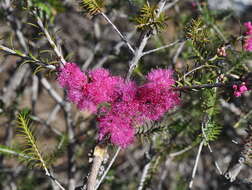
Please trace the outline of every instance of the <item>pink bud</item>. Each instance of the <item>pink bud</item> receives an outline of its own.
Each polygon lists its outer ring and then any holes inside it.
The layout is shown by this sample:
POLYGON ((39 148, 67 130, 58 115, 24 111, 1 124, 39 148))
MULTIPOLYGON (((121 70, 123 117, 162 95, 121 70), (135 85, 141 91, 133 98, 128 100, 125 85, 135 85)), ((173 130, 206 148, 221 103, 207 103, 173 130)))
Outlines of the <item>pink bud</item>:
POLYGON ((240 86, 234 85, 233 86, 234 92, 234 96, 239 97, 244 93, 247 91, 248 91, 248 89, 245 84, 246 83, 242 83, 240 86))

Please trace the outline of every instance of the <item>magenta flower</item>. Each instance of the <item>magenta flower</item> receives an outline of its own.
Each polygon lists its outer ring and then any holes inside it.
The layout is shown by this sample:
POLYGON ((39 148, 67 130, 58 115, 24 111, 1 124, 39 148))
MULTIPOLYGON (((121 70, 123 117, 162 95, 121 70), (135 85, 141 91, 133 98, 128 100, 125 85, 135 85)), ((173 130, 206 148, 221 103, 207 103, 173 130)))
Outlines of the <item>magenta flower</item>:
POLYGON ((248 89, 245 84, 246 83, 242 83, 240 86, 234 85, 233 84, 234 94, 236 97, 239 97, 244 93, 247 91, 248 91, 248 89))
POLYGON ((134 129, 130 123, 130 120, 126 118, 120 116, 120 114, 111 113, 107 115, 106 116, 106 117, 99 118, 99 140, 102 140, 105 136, 109 136, 112 143, 119 146, 123 148, 125 148, 133 142, 134 138, 134 129))
POLYGON ((111 102, 113 99, 116 89, 123 81, 124 80, 120 77, 116 77, 112 76, 111 77, 108 71, 104 69, 95 69, 97 70, 90 71, 89 74, 90 78, 90 82, 87 87, 87 92, 88 98, 92 101, 97 105, 104 102, 111 102))
POLYGON ((175 82, 173 78, 173 71, 169 69, 155 69, 157 70, 152 70, 147 76, 148 81, 151 82, 157 83, 159 84, 163 84, 163 85, 168 87, 172 86, 175 82))
POLYGON ((78 89, 71 88, 67 89, 67 94, 68 100, 72 102, 77 105, 78 104, 80 103, 83 98, 83 91, 82 89, 78 89))
POLYGON ((245 22, 244 25, 245 26, 247 31, 246 30, 246 35, 252 35, 252 25, 250 21, 249 22, 245 22))
POLYGON ((137 87, 136 83, 131 81, 127 82, 121 81, 118 85, 115 92, 114 97, 114 101, 118 102, 119 101, 124 101, 129 102, 134 100, 137 92, 137 87))
POLYGON ((74 63, 65 63, 67 64, 63 67, 59 69, 59 74, 58 79, 57 79, 59 83, 63 88, 70 89, 80 89, 87 84, 87 76, 83 73, 81 71, 78 66, 74 63))
POLYGON ((108 70, 104 69, 96 69, 88 72, 88 77, 73 63, 66 63, 66 65, 59 69, 58 81, 62 87, 66 89, 68 99, 75 104, 81 110, 87 110, 98 115, 98 119, 99 139, 101 140, 106 137, 108 137, 112 143, 121 147, 124 148, 131 144, 134 140, 134 126, 143 124, 147 120, 157 120, 166 112, 175 106, 179 104, 179 98, 178 93, 172 90, 172 86, 175 82, 173 78, 173 71, 166 69, 158 69, 150 72, 147 77, 147 83, 139 87, 132 81, 125 81, 121 77, 111 76, 108 70))
POLYGON ((76 104, 79 104, 83 98, 84 94, 83 93, 84 89, 86 89, 88 81, 87 77, 79 68, 75 63, 66 63, 63 67, 59 69, 59 74, 57 79, 59 83, 62 87, 66 89, 67 93, 67 96, 70 101, 76 104))
POLYGON ((245 34, 246 34, 244 41, 244 46, 243 46, 246 51, 252 51, 252 26, 251 22, 248 22, 244 23, 245 28, 246 26, 246 30, 245 34))
POLYGON ((166 112, 174 107, 179 104, 179 94, 171 89, 160 84, 152 83, 147 83, 139 88, 138 93, 138 100, 140 103, 140 112, 147 118, 151 120, 157 120, 166 113, 166 112))
POLYGON ((134 136, 134 129, 132 123, 132 119, 131 115, 126 116, 126 113, 130 113, 130 110, 123 105, 114 105, 111 109, 107 114, 103 116, 98 118, 99 124, 98 123, 99 133, 99 138, 100 140, 104 138, 105 136, 109 136, 112 143, 124 148, 126 147, 133 142, 134 136), (119 110, 123 112, 118 112, 119 110))
POLYGON ((175 82, 172 76, 173 72, 171 70, 165 69, 159 69, 157 70, 153 70, 153 71, 149 73, 147 77, 148 81, 147 83, 139 87, 137 94, 137 98, 140 103, 140 112, 146 117, 151 120, 156 120, 160 118, 166 112, 172 108, 179 104, 179 95, 178 93, 173 91, 171 86, 175 83, 175 82))
POLYGON ((136 87, 134 83, 126 83, 121 86, 120 92, 117 92, 117 97, 106 114, 98 118, 99 124, 98 126, 99 130, 99 139, 103 139, 106 136, 110 136, 111 142, 123 148, 127 147, 129 145, 133 142, 134 138, 134 126, 140 123, 142 118, 140 117, 139 108, 139 103, 134 99, 136 93, 134 89, 136 87), (130 90, 130 86, 134 87, 130 90))
POLYGON ((251 36, 247 38, 246 38, 244 42, 244 49, 247 51, 252 51, 252 36, 251 36))

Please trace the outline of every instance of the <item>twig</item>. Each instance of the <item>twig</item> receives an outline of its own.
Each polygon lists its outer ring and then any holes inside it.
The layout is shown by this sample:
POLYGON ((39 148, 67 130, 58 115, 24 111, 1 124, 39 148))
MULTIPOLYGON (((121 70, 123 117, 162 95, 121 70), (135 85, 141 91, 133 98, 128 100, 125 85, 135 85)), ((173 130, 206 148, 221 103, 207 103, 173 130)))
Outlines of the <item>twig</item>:
MULTIPOLYGON (((141 40, 141 42, 139 46, 135 51, 133 59, 129 62, 129 70, 127 76, 127 80, 129 80, 134 70, 137 66, 139 61, 143 55, 143 51, 145 47, 146 46, 148 41, 151 37, 152 36, 152 32, 150 30, 148 33, 147 31, 141 40)), ((165 5, 167 1, 168 0, 160 0, 158 4, 157 13, 157 17, 162 13, 165 5)))
POLYGON ((130 61, 129 65, 130 65, 127 77, 127 80, 129 80, 135 68, 136 68, 138 63, 142 56, 143 51, 148 41, 151 36, 146 34, 141 42, 140 46, 138 48, 135 52, 134 58, 130 61))
MULTIPOLYGON (((123 47, 124 42, 121 41, 119 42, 114 46, 116 56, 117 54, 118 56, 121 50, 122 45, 123 47)), ((129 40, 133 37, 136 32, 136 30, 132 30, 134 31, 131 31, 127 33, 126 34, 126 38, 129 40)))
POLYGON ((242 116, 245 114, 233 103, 229 103, 223 99, 220 99, 220 103, 223 108, 225 108, 229 110, 233 113, 238 116, 242 116))
POLYGON ((34 75, 32 77, 32 94, 31 101, 32 109, 32 113, 35 113, 35 108, 37 101, 38 95, 39 81, 38 76, 34 75))
POLYGON ((189 184, 189 189, 191 189, 193 185, 193 183, 196 173, 199 160, 203 146, 206 142, 206 135, 204 131, 204 128, 207 124, 209 122, 209 118, 207 114, 205 114, 201 125, 201 128, 204 138, 201 142, 199 147, 195 163, 192 174, 191 180, 189 184))
POLYGON ((184 80, 186 80, 186 76, 190 75, 192 73, 205 67, 216 67, 211 65, 205 64, 207 65, 202 65, 191 70, 183 75, 184 80))
POLYGON ((27 65, 23 65, 25 66, 20 67, 12 76, 8 85, 5 90, 5 92, 1 98, 0 96, 0 98, 3 102, 5 104, 5 108, 6 107, 12 106, 11 105, 15 99, 17 95, 17 93, 16 91, 20 86, 24 80, 24 79, 28 77, 29 72, 29 66, 27 65))
POLYGON ((20 153, 10 149, 6 148, 0 146, 0 152, 1 152, 12 155, 25 158, 25 159, 29 159, 32 157, 25 155, 27 154, 20 153))
MULTIPOLYGON (((40 157, 40 160, 41 162, 46 175, 47 176, 62 190, 66 190, 65 189, 55 177, 54 177, 46 166, 42 157, 40 157)), ((16 156, 25 158, 26 159, 30 159, 31 157, 21 153, 19 153, 15 151, 9 149, 5 149, 1 147, 0 146, 0 151, 3 152, 8 153, 6 154, 11 154, 16 156)))
MULTIPOLYGON (((143 51, 148 41, 148 40, 151 36, 148 34, 145 35, 139 47, 136 51, 131 47, 127 40, 120 32, 117 28, 104 13, 101 12, 102 16, 110 23, 117 32, 119 35, 128 46, 132 53, 134 53, 134 57, 133 58, 130 62, 130 67, 128 72, 127 79, 129 79, 134 69, 137 65, 143 54, 143 51)), ((94 156, 94 160, 89 178, 88 179, 88 184, 87 189, 90 190, 94 190, 95 185, 96 181, 97 174, 100 166, 102 162, 103 158, 102 156, 98 155, 99 156, 94 156)), ((166 0, 161 0, 159 4, 158 12, 158 16, 161 13, 164 6, 166 2, 166 0)))
POLYGON ((49 82, 43 77, 41 80, 41 82, 44 87, 48 92, 55 100, 57 103, 64 107, 65 106, 65 102, 59 94, 54 90, 49 82))
POLYGON ((14 10, 11 4, 12 2, 9 0, 4 0, 0 5, 0 6, 4 11, 4 15, 7 20, 10 24, 12 28, 13 28, 18 39, 18 41, 22 48, 25 52, 26 53, 28 53, 28 49, 29 50, 25 40, 25 38, 22 32, 22 22, 21 24, 20 19, 17 18, 14 13, 14 10))
MULTIPOLYGON (((205 133, 205 129, 208 123, 210 118, 209 118, 207 114, 205 114, 204 117, 201 127, 202 132, 205 142, 206 143, 208 148, 211 154, 212 153, 213 153, 212 149, 210 145, 207 141, 207 139, 206 141, 207 137, 205 133)), ((214 162, 217 169, 221 176, 223 173, 220 168, 219 164, 215 161, 214 162)))
POLYGON ((46 124, 49 125, 50 125, 51 122, 55 119, 56 115, 60 110, 60 106, 58 103, 48 115, 48 117, 46 121, 46 124))
MULTIPOLYGON (((219 82, 219 83, 208 84, 196 85, 186 86, 178 87, 174 87, 173 90, 181 90, 179 91, 188 90, 197 89, 208 88, 223 87, 232 87, 234 85, 239 85, 243 83, 242 81, 236 81, 228 83, 223 83, 219 82)), ((247 84, 246 85, 250 86, 252 85, 250 81, 245 83, 247 84)))
POLYGON ((74 190, 76 185, 75 179, 76 169, 75 149, 75 133, 72 119, 71 108, 71 104, 69 103, 67 103, 65 107, 64 111, 66 122, 68 139, 69 143, 67 148, 68 152, 68 190, 74 190))
MULTIPOLYGON (((27 55, 23 53, 17 52, 9 48, 2 45, 0 45, 0 50, 4 51, 12 55, 18 56, 24 59, 25 60, 31 61, 36 64, 50 69, 55 69, 55 66, 51 65, 48 65, 37 59, 33 57, 27 56, 27 55)), ((11 15, 8 15, 6 16, 8 20, 13 26, 13 24, 17 27, 14 27, 19 42, 25 53, 28 53, 28 47, 25 41, 25 39, 21 31, 21 24, 18 19, 11 15)), ((65 188, 55 179, 46 166, 44 161, 39 151, 35 151, 38 153, 39 159, 45 172, 45 175, 49 177, 61 190, 65 190, 65 188)), ((11 13, 13 12, 13 10, 10 3, 11 1, 6 0, 5 3, 6 3, 3 7, 6 12, 11 13)), ((17 72, 17 76, 23 76, 18 79, 20 80, 17 79, 18 83, 14 84, 15 86, 15 88, 11 85, 9 86, 14 89, 20 84, 24 75, 24 74, 25 73, 19 70, 19 72, 17 72)), ((28 69, 28 65, 24 66, 26 67, 22 67, 23 71, 25 71, 28 69)), ((18 156, 25 156, 22 154, 18 154, 18 156)), ((16 79, 16 77, 13 77, 13 79, 16 79)), ((8 95, 8 93, 7 93, 4 95, 8 95)), ((26 72, 25 72, 26 75, 28 73, 26 72)))
POLYGON ((120 38, 124 41, 130 50, 134 55, 135 51, 131 45, 130 44, 126 37, 124 36, 114 24, 107 16, 105 13, 101 12, 100 14, 104 17, 109 24, 111 24, 111 25, 115 31, 119 34, 120 38))
POLYGON ((143 171, 140 182, 138 189, 138 190, 142 190, 144 188, 144 184, 148 175, 148 172, 151 165, 151 162, 150 162, 146 164, 143 171))
POLYGON ((234 128, 238 128, 242 122, 247 122, 248 118, 252 115, 252 110, 251 110, 246 114, 244 115, 235 123, 234 128))
POLYGON ((203 140, 200 144, 197 155, 195 163, 192 174, 191 180, 189 184, 189 188, 191 189, 192 188, 194 179, 196 174, 197 168, 199 161, 200 156, 204 143, 204 142, 203 140))
POLYGON ((62 135, 62 132, 58 130, 59 129, 52 127, 49 123, 48 124, 46 119, 46 121, 43 119, 39 117, 34 115, 30 115, 31 119, 35 121, 40 123, 46 127, 52 132, 57 135, 60 136, 62 135))
POLYGON ((167 177, 168 171, 169 173, 168 166, 170 162, 171 162, 172 158, 168 157, 165 162, 165 163, 162 174, 161 174, 160 178, 160 182, 159 182, 157 190, 162 190, 163 188, 163 180, 164 182, 167 177))
POLYGON ((182 51, 184 46, 186 42, 187 41, 182 41, 184 42, 181 42, 177 50, 175 56, 174 54, 173 63, 176 63, 179 56, 182 51))
POLYGON ((164 10, 170 9, 171 8, 179 2, 181 0, 175 0, 172 2, 167 4, 164 8, 164 10))
POLYGON ((35 11, 33 11, 33 13, 36 19, 37 19, 37 23, 45 35, 49 43, 53 49, 57 56, 60 60, 63 65, 65 65, 66 61, 63 56, 59 48, 52 39, 52 38, 49 33, 47 29, 44 26, 42 21, 35 11))
POLYGON ((170 157, 174 158, 175 157, 185 153, 186 152, 192 149, 194 147, 191 145, 177 152, 170 153, 169 156, 170 157))
MULTIPOLYGON (((217 161, 214 161, 215 166, 217 169, 220 175, 224 174, 223 173, 217 161)), ((211 153, 213 153, 212 149, 209 143, 207 145, 210 152, 211 153)))
POLYGON ((51 174, 49 170, 46 170, 46 175, 58 186, 61 190, 65 190, 65 189, 55 177, 51 174))
POLYGON ((96 189, 97 190, 99 187, 101 183, 102 183, 105 178, 111 167, 115 161, 121 149, 119 146, 119 149, 118 147, 114 156, 110 162, 107 168, 103 174, 101 178, 96 186, 95 190, 96 189))
POLYGON ((40 60, 34 57, 32 57, 20 52, 17 53, 16 51, 9 48, 5 46, 1 45, 0 46, 0 50, 1 50, 11 55, 17 56, 25 60, 30 61, 35 64, 51 70, 55 70, 57 68, 53 65, 51 65, 47 64, 40 60))
POLYGON ((179 40, 176 41, 171 43, 158 48, 153 49, 142 53, 142 56, 152 53, 157 52, 155 51, 159 51, 163 49, 168 48, 177 44, 182 43, 184 43, 179 40))

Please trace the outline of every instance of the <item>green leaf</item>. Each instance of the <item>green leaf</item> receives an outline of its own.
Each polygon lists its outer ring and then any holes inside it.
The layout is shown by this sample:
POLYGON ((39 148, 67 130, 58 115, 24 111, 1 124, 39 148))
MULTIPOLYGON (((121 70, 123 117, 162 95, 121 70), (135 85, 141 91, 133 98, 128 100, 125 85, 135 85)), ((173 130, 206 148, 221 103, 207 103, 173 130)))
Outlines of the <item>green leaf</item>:
POLYGON ((222 126, 221 126, 217 124, 213 121, 210 121, 203 130, 203 131, 205 135, 204 137, 206 141, 207 144, 208 142, 217 140, 217 139, 221 133, 222 131, 222 126))
POLYGON ((103 7, 104 7, 104 0, 82 0, 82 4, 84 8, 84 10, 85 8, 90 15, 95 15, 101 12, 103 7))
POLYGON ((16 156, 21 157, 25 159, 30 159, 30 156, 27 155, 22 153, 18 150, 16 150, 10 147, 3 145, 0 144, 0 154, 8 155, 12 156, 16 156))
POLYGON ((26 160, 28 165, 42 167, 47 171, 46 162, 43 157, 38 147, 36 139, 31 129, 31 124, 29 116, 29 111, 30 110, 26 109, 19 113, 17 122, 18 124, 18 129, 19 133, 18 135, 22 137, 24 141, 22 144, 23 145, 23 149, 22 154, 28 155, 29 158, 28 159, 24 159, 25 162, 26 160))
POLYGON ((136 26, 138 30, 151 30, 155 29, 157 32, 165 28, 166 27, 166 23, 164 22, 168 19, 167 18, 164 13, 157 15, 157 6, 155 5, 151 5, 148 3, 146 3, 142 8, 140 11, 140 14, 135 18, 132 20, 137 24, 136 26))

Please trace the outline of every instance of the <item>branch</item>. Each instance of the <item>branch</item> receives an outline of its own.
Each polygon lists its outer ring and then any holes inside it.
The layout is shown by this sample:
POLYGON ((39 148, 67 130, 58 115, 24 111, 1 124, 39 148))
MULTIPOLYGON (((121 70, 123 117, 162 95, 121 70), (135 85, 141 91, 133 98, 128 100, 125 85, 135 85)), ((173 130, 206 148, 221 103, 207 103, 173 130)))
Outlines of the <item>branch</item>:
POLYGON ((37 23, 45 35, 49 43, 53 49, 57 56, 60 60, 63 65, 65 65, 66 61, 63 56, 59 48, 52 39, 52 38, 49 33, 47 29, 44 26, 42 21, 38 15, 37 15, 35 11, 32 12, 35 17, 37 21, 37 23))
POLYGON ((67 148, 68 166, 68 190, 73 190, 75 189, 76 181, 75 182, 76 166, 75 149, 76 149, 75 142, 75 134, 74 127, 72 119, 71 108, 71 104, 69 103, 67 103, 64 110, 65 118, 67 129, 67 134, 69 143, 67 148))
MULTIPOLYGON (((152 36, 152 32, 155 32, 153 31, 146 31, 144 35, 139 46, 135 52, 133 59, 130 61, 129 66, 129 70, 127 76, 127 80, 129 80, 134 70, 137 66, 139 61, 143 55, 143 51, 145 47, 146 46, 148 41, 151 37, 152 36)), ((168 0, 160 0, 158 4, 157 13, 157 17, 162 13, 165 5, 167 1, 168 0)))
POLYGON ((206 67, 217 67, 215 66, 211 66, 213 65, 204 64, 206 65, 201 65, 189 71, 183 75, 183 79, 186 80, 186 76, 187 76, 196 71, 206 67))
POLYGON ((238 128, 239 127, 241 123, 246 122, 248 122, 248 118, 252 115, 252 110, 249 111, 249 112, 244 115, 235 123, 234 128, 238 128))
POLYGON ((101 15, 105 18, 108 23, 112 25, 113 29, 118 33, 120 37, 126 44, 130 50, 134 55, 135 51, 128 41, 127 39, 119 30, 107 16, 105 13, 101 12, 101 15))
POLYGON ((193 185, 193 181, 195 177, 197 169, 197 168, 199 161, 199 160, 201 153, 204 143, 204 139, 200 144, 197 155, 195 163, 192 174, 191 180, 189 184, 189 188, 191 189, 193 185))
POLYGON ((25 154, 19 152, 15 150, 10 148, 10 147, 3 145, 0 144, 0 153, 11 155, 24 158, 26 159, 30 159, 31 157, 25 154))
POLYGON ((41 82, 44 87, 48 92, 55 100, 57 103, 64 107, 65 106, 65 102, 59 94, 54 90, 49 82, 44 78, 43 79, 42 77, 41 82))
POLYGON ((188 151, 192 149, 194 147, 191 145, 179 151, 175 152, 169 154, 169 157, 173 158, 183 154, 188 151))
POLYGON ((9 48, 0 44, 0 50, 1 50, 11 55, 17 56, 25 60, 30 61, 39 66, 41 66, 48 69, 53 70, 54 70, 57 68, 53 65, 52 65, 45 63, 42 61, 32 56, 32 57, 20 52, 16 52, 16 51, 9 48))
POLYGON ((23 135, 25 139, 24 140, 29 149, 23 151, 26 152, 28 155, 34 157, 29 160, 37 161, 41 162, 41 165, 45 172, 46 177, 47 176, 60 187, 61 190, 65 190, 65 189, 52 175, 47 167, 46 161, 44 159, 38 147, 37 142, 30 128, 30 124, 29 119, 28 119, 26 114, 24 113, 20 113, 18 117, 18 124, 21 131, 22 137, 23 135))
POLYGON ((95 190, 96 185, 96 181, 99 170, 101 165, 104 158, 107 153, 107 147, 103 145, 97 145, 94 150, 94 155, 93 162, 90 175, 88 178, 87 186, 87 190, 95 190))
POLYGON ((129 65, 130 65, 127 77, 127 80, 129 80, 134 70, 137 66, 139 61, 143 55, 143 51, 150 37, 151 36, 146 34, 141 42, 140 46, 138 48, 135 53, 134 57, 133 58, 130 62, 129 65))
MULTIPOLYGON (((204 142, 207 146, 211 154, 212 153, 213 153, 212 149, 209 143, 208 141, 207 143, 207 137, 205 131, 205 129, 208 123, 210 118, 209 118, 208 114, 205 114, 204 117, 201 127, 201 129, 203 136, 205 140, 205 142, 204 142)), ((223 174, 222 170, 221 170, 219 165, 216 160, 215 162, 214 160, 215 165, 217 169, 221 176, 223 174)))
POLYGON ((143 171, 140 182, 138 189, 138 190, 142 190, 144 187, 145 182, 147 177, 148 177, 148 172, 151 166, 151 162, 150 162, 146 164, 143 170, 143 171))
POLYGON ((14 13, 15 11, 12 5, 11 6, 12 2, 9 0, 4 0, 0 5, 0 6, 4 11, 3 13, 6 19, 9 23, 10 24, 12 29, 14 30, 16 35, 18 39, 18 41, 22 48, 25 52, 26 53, 28 53, 28 49, 29 50, 25 40, 25 38, 22 32, 23 25, 22 24, 20 21, 20 19, 16 17, 14 13))
POLYGON ((95 189, 97 190, 98 189, 100 185, 103 181, 105 178, 111 167, 115 161, 117 157, 118 156, 121 149, 120 146, 119 149, 118 147, 114 156, 110 162, 106 170, 98 183, 95 189))
POLYGON ((184 43, 184 41, 177 40, 177 41, 171 43, 158 48, 153 49, 142 53, 142 56, 152 53, 153 53, 157 51, 159 51, 163 49, 168 48, 175 45, 180 43, 184 43))
POLYGON ((55 177, 51 174, 49 170, 48 171, 48 172, 47 176, 58 186, 61 190, 65 190, 65 189, 55 177))
POLYGON ((52 132, 58 136, 61 136, 62 134, 62 132, 56 128, 52 127, 49 123, 47 118, 47 120, 45 120, 37 116, 33 115, 30 116, 32 120, 40 123, 46 127, 52 132))
MULTIPOLYGON (((232 87, 234 85, 240 85, 245 82, 242 81, 233 81, 235 82, 225 83, 220 83, 222 82, 210 84, 194 85, 188 86, 176 87, 172 89, 174 90, 178 90, 182 91, 189 90, 197 89, 210 88, 214 88, 219 87, 219 88, 223 87, 227 88, 225 87, 232 87)), ((249 80, 247 83, 246 81, 246 85, 251 86, 252 84, 249 80)))
POLYGON ((164 10, 170 9, 171 8, 177 4, 180 0, 175 0, 172 2, 167 4, 164 8, 164 10))

